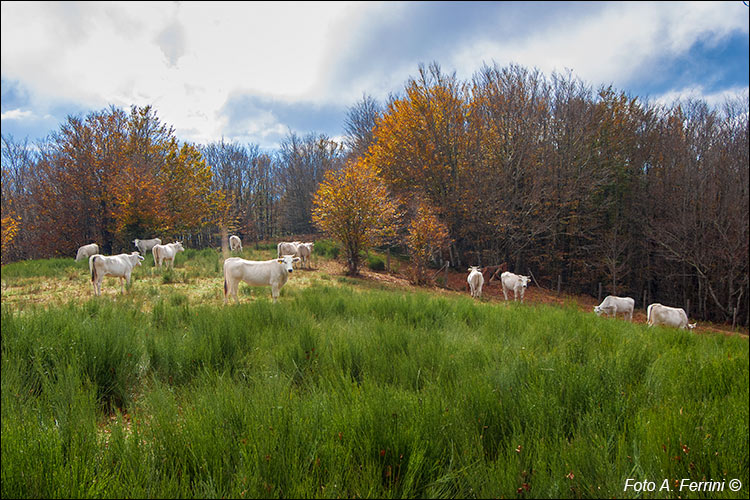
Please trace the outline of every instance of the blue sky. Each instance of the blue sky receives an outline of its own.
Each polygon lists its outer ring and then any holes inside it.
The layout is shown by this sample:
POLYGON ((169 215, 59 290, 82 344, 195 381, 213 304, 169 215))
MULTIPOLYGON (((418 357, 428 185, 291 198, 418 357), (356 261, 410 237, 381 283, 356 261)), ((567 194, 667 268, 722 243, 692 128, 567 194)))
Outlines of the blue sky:
POLYGON ((384 103, 389 93, 399 93, 409 77, 416 75, 420 63, 437 62, 443 70, 467 81, 485 64, 515 64, 540 70, 545 76, 568 70, 591 86, 610 85, 633 96, 669 104, 678 99, 701 98, 718 107, 729 96, 748 95, 749 55, 749 14, 746 2, 215 2, 2 2, 1 39, 2 134, 32 141, 57 131, 68 115, 82 115, 111 106, 153 105, 162 121, 173 127, 179 140, 201 143, 223 140, 257 144, 265 149, 275 149, 289 130, 303 135, 313 132, 340 138, 347 110, 367 93, 384 103))

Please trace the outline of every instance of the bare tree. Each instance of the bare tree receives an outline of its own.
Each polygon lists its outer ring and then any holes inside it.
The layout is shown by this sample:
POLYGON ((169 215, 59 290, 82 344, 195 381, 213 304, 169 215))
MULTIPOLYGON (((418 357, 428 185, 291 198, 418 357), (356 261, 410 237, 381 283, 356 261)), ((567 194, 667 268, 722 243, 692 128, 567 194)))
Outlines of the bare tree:
POLYGON ((347 114, 344 124, 344 130, 345 134, 344 143, 348 150, 348 153, 356 157, 362 156, 366 154, 369 147, 374 141, 374 129, 378 119, 382 113, 382 107, 374 98, 364 93, 362 99, 349 108, 347 114))

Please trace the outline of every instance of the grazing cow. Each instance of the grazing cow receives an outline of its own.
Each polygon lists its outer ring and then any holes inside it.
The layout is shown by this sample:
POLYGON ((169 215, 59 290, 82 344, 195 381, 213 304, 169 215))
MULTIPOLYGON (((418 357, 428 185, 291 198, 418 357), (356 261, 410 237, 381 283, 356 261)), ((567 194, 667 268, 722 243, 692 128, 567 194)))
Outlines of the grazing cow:
POLYGON ((620 297, 609 295, 598 306, 594 306, 594 312, 599 316, 604 313, 608 316, 616 317, 617 313, 624 313, 628 320, 632 322, 632 317, 634 309, 634 299, 629 297, 620 297))
POLYGON ((663 325, 691 330, 696 327, 697 323, 689 324, 686 312, 681 308, 675 308, 662 305, 658 303, 653 303, 648 306, 647 313, 647 323, 649 327, 656 325, 663 325))
POLYGON ((134 239, 133 242, 136 247, 143 256, 156 245, 161 245, 162 240, 158 238, 143 240, 138 239, 134 239))
POLYGON ((518 294, 520 293, 521 302, 523 302, 525 292, 528 283, 531 278, 530 276, 519 275, 506 271, 501 274, 501 280, 503 289, 503 293, 506 301, 508 300, 507 292, 512 290, 514 294, 514 300, 518 301, 518 294))
POLYGON ((242 253, 242 245, 241 240, 238 236, 234 235, 230 236, 229 241, 230 251, 233 251, 238 250, 242 253))
POLYGON ((79 248, 75 260, 77 262, 83 259, 87 259, 91 256, 99 253, 99 247, 95 242, 90 244, 84 245, 79 248))
POLYGON ((300 257, 302 265, 309 269, 314 242, 309 242, 307 243, 300 243, 297 247, 297 251, 296 256, 300 257))
POLYGON ((101 295, 101 286, 103 279, 107 275, 115 277, 119 277, 121 285, 121 291, 124 295, 124 288, 123 277, 129 286, 131 273, 135 266, 140 265, 144 257, 137 252, 133 252, 130 254, 125 253, 112 256, 107 256, 96 254, 89 257, 89 266, 91 274, 92 285, 94 289, 94 294, 98 296, 101 295))
POLYGON ((281 258, 284 255, 290 255, 297 256, 297 246, 302 242, 296 241, 298 242, 279 242, 277 245, 277 258, 281 258))
POLYGON ((178 252, 184 251, 184 249, 181 242, 176 242, 163 245, 158 244, 153 247, 152 251, 154 259, 154 264, 161 269, 163 262, 166 261, 168 268, 170 263, 172 268, 174 268, 174 260, 178 252))
POLYGON ((481 298, 482 292, 482 287, 484 283, 484 279, 483 275, 479 266, 473 266, 469 268, 469 273, 467 279, 467 281, 470 287, 471 296, 474 298, 481 298))
POLYGON ((251 261, 236 257, 231 257, 225 260, 223 267, 224 273, 224 304, 228 303, 228 295, 233 295, 235 303, 239 303, 237 295, 239 284, 242 280, 251 286, 271 286, 272 300, 276 302, 281 289, 288 280, 289 274, 293 272, 293 263, 301 259, 292 255, 284 255, 280 258, 263 261, 251 261))

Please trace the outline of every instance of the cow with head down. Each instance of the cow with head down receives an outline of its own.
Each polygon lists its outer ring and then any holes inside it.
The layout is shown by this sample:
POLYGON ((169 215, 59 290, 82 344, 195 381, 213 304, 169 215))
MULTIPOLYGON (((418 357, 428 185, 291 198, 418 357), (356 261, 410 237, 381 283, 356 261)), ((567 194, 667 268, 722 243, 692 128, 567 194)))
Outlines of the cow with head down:
POLYGON ((271 286, 272 300, 276 302, 280 293, 280 289, 284 286, 293 270, 293 263, 301 259, 293 255, 283 255, 279 258, 263 261, 251 261, 236 257, 226 259, 223 266, 224 276, 224 303, 227 304, 229 295, 234 297, 235 303, 239 303, 237 295, 240 281, 244 281, 251 286, 271 286))
POLYGON ((152 239, 145 239, 147 240, 139 239, 134 239, 133 242, 135 246, 142 255, 145 255, 149 251, 156 245, 160 245, 163 241, 159 238, 152 239))
POLYGON ((620 297, 609 295, 598 305, 594 307, 594 312, 600 317, 602 313, 615 318, 618 313, 622 313, 630 322, 632 319, 635 302, 633 298, 627 297, 620 297))
POLYGON ((647 309, 647 323, 649 327, 656 325, 662 325, 691 330, 697 326, 697 323, 689 324, 686 312, 681 308, 668 307, 658 303, 651 303, 647 309))
POLYGON ((229 236, 229 241, 230 251, 237 251, 242 252, 242 244, 241 240, 238 236, 234 235, 229 236))
POLYGON ((90 244, 84 245, 79 248, 76 256, 75 261, 78 262, 81 260, 85 260, 89 259, 93 255, 99 253, 99 247, 95 242, 90 244))

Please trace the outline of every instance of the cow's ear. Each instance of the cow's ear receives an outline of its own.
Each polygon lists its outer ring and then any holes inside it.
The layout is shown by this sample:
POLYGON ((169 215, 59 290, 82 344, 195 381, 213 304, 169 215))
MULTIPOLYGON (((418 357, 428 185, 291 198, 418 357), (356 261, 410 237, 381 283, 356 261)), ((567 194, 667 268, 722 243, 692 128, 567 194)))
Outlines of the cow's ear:
POLYGON ((296 262, 301 260, 301 258, 299 257, 294 257, 293 260, 293 262, 296 262))
POLYGON ((278 258, 276 259, 278 263, 283 263, 284 261, 284 259, 282 258, 278 258))

